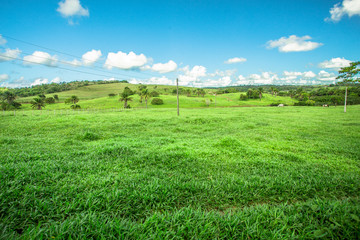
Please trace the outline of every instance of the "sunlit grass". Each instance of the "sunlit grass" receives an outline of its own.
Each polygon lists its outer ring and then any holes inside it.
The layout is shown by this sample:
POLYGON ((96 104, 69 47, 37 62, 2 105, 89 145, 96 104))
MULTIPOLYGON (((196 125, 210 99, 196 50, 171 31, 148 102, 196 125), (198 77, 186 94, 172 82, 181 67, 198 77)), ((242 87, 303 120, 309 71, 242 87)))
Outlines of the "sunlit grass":
POLYGON ((0 154, 0 235, 3 239, 20 238, 67 239, 71 238, 142 239, 239 239, 243 238, 268 239, 314 238, 359 239, 360 191, 360 106, 349 106, 345 115, 342 108, 300 107, 217 108, 181 109, 180 117, 176 117, 176 109, 144 109, 131 111, 96 113, 70 111, 68 115, 55 115, 50 112, 37 113, 19 112, 15 117, 11 114, 0 115, 0 143, 2 147, 0 154))

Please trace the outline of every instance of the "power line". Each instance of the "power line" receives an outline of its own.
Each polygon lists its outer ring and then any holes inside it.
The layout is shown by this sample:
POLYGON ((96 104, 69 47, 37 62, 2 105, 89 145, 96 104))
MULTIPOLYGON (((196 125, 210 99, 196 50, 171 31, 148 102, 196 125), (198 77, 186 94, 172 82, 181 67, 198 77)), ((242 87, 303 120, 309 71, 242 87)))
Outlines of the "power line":
MULTIPOLYGON (((50 66, 52 67, 66 70, 75 72, 88 74, 90 75, 94 75, 110 78, 114 77, 112 76, 106 75, 95 73, 87 72, 79 70, 71 69, 59 66, 50 66)), ((35 64, 39 64, 39 63, 32 61, 26 60, 19 58, 17 58, 0 54, 0 56, 11 59, 15 60, 19 60, 21 61, 30 63, 35 64)))
MULTIPOLYGON (((78 59, 81 58, 88 61, 92 61, 89 59, 85 59, 81 57, 77 56, 54 49, 46 47, 36 44, 32 43, 22 40, 11 37, 7 35, 3 35, 2 33, 2 37, 3 36, 10 39, 30 45, 34 46, 51 51, 61 54, 62 54, 73 57, 78 58, 78 59)), ((116 68, 118 67, 110 64, 104 64, 104 66, 112 67, 116 68)), ((153 77, 153 75, 147 74, 148 73, 138 72, 140 74, 147 75, 153 77)), ((94 66, 97 68, 99 67, 94 66)))
MULTIPOLYGON (((69 65, 73 65, 75 67, 82 67, 87 69, 87 67, 83 65, 81 65, 77 66, 68 62, 56 59, 56 61, 61 63, 64 64, 69 65)), ((133 78, 145 79, 147 78, 141 77, 133 76, 121 73, 122 74, 115 74, 114 72, 114 75, 119 75, 128 77, 133 78)), ((94 69, 90 69, 93 70, 109 74, 112 74, 108 72, 101 69, 100 70, 94 69)), ((36 56, 35 56, 34 57, 48 60, 52 60, 46 57, 36 56)), ((31 53, 21 52, 22 55, 26 54, 31 55, 32 55, 31 53)), ((47 64, 43 64, 34 62, 34 63, 47 66, 45 65, 47 64)), ((4 55, 2 56, 9 57, 5 55, 4 55)), ((21 59, 16 59, 19 60, 23 60, 21 59)), ((4 49, 3 46, 2 48, 4 49)), ((53 67, 52 65, 51 67, 53 67)))

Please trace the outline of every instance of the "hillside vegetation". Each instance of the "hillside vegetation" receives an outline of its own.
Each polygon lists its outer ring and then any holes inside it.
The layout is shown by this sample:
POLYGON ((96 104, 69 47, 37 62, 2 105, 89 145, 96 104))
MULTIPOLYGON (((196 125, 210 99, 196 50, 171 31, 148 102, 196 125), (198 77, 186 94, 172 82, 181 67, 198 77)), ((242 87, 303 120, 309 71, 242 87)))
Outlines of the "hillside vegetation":
POLYGON ((0 141, 2 148, 0 152, 0 238, 45 239, 269 239, 311 239, 318 238, 341 239, 360 239, 360 164, 360 106, 349 106, 346 114, 339 108, 290 107, 286 108, 218 108, 182 109, 180 117, 176 117, 176 109, 155 109, 101 113, 83 112, 67 115, 32 115, 25 112, 15 115, 1 115, 0 128, 0 141))

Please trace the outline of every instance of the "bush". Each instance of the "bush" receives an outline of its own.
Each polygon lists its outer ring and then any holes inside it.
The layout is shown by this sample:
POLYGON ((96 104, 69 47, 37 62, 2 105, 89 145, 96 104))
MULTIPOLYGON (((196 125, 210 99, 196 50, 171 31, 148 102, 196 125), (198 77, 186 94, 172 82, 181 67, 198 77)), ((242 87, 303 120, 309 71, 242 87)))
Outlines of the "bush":
POLYGON ((160 105, 164 104, 163 100, 159 98, 154 98, 151 102, 152 105, 160 105))
POLYGON ((110 97, 115 97, 117 95, 115 93, 111 93, 107 95, 110 97))
POLYGON ((315 101, 311 100, 307 100, 305 101, 299 101, 298 103, 294 103, 294 106, 313 106, 315 105, 315 101))
POLYGON ((248 99, 247 95, 245 94, 240 94, 240 100, 243 101, 248 99))
POLYGON ((75 109, 73 110, 77 109, 81 109, 81 106, 76 104, 72 104, 74 105, 71 105, 71 109, 75 109))
POLYGON ((158 92, 154 91, 153 91, 150 93, 151 97, 159 97, 160 95, 158 92))
POLYGON ((45 103, 50 104, 54 104, 55 103, 55 99, 52 97, 49 97, 45 98, 45 103))

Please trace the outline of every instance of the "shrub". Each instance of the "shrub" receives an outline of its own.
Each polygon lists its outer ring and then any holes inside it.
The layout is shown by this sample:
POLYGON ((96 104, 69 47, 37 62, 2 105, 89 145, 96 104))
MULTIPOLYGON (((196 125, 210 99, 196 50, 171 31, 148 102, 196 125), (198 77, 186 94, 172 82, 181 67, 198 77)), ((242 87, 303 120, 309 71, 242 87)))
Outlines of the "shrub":
POLYGON ((248 99, 247 95, 245 94, 240 94, 240 100, 242 100, 243 101, 248 99))
POLYGON ((77 109, 81 109, 81 106, 76 104, 74 104, 70 106, 72 110, 73 108, 74 110, 77 109))
POLYGON ((158 92, 154 91, 153 91, 150 93, 151 97, 159 97, 160 95, 158 92))
POLYGON ((298 103, 294 103, 294 106, 313 106, 315 105, 315 101, 311 100, 307 100, 305 101, 299 101, 298 103))
POLYGON ((45 98, 45 103, 50 104, 54 104, 55 103, 55 99, 52 97, 49 97, 45 98))
POLYGON ((163 100, 159 98, 154 98, 151 102, 152 105, 160 105, 164 104, 163 100))
POLYGON ((111 93, 107 95, 110 97, 115 97, 117 95, 115 93, 111 93))

